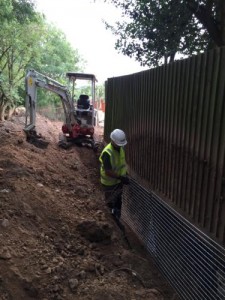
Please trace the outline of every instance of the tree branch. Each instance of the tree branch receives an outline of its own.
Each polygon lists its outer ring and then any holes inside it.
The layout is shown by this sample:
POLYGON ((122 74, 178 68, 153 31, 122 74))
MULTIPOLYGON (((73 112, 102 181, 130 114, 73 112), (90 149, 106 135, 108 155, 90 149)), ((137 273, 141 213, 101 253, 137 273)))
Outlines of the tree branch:
POLYGON ((11 47, 11 45, 9 46, 1 53, 0 60, 1 61, 4 56, 11 47))
POLYGON ((222 37, 222 33, 219 29, 218 25, 216 21, 213 17, 209 9, 210 9, 210 5, 212 5, 210 0, 207 2, 207 6, 199 5, 198 4, 198 3, 193 0, 187 0, 187 6, 188 8, 203 25, 205 27, 209 34, 211 38, 215 43, 218 46, 222 46, 224 45, 222 37))
POLYGON ((205 7, 208 12, 212 12, 212 11, 214 0, 207 0, 205 7))

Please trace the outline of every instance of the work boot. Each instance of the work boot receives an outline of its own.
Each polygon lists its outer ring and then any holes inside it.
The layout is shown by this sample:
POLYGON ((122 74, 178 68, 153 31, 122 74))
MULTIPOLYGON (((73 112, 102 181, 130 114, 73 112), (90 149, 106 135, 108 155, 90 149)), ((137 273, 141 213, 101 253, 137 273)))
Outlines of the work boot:
POLYGON ((112 210, 112 214, 115 215, 113 216, 119 220, 121 216, 121 210, 116 208, 113 208, 112 210))

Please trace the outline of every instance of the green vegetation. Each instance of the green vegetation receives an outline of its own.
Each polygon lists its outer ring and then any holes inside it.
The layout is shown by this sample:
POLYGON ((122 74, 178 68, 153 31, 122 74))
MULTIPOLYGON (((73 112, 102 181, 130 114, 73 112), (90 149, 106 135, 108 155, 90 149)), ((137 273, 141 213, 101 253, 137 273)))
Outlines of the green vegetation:
MULTIPOLYGON (((80 56, 77 50, 72 48, 66 39, 65 35, 58 29, 52 25, 47 23, 44 16, 40 14, 35 10, 35 6, 33 0, 0 0, 0 38, 1 42, 0 47, 0 120, 9 117, 15 106, 24 104, 24 79, 27 69, 32 68, 60 82, 65 83, 66 78, 65 73, 70 70, 81 72, 85 62, 80 56)), ((44 91, 38 91, 40 100, 39 105, 43 106, 51 102, 58 103, 59 99, 52 94, 47 93, 44 91)))
POLYGON ((154 66, 174 61, 176 52, 182 55, 190 55, 199 53, 211 48, 225 45, 225 0, 126 0, 104 0, 110 2, 122 9, 123 15, 122 21, 118 22, 113 26, 105 22, 106 28, 111 29, 114 34, 118 37, 115 48, 129 57, 133 57, 143 65, 154 66))
MULTIPOLYGON (((74 97, 75 101, 78 100, 79 96, 82 94, 90 95, 89 96, 91 99, 91 86, 89 85, 84 85, 86 86, 78 87, 77 86, 74 97)), ((96 87, 96 100, 103 99, 104 99, 105 95, 105 91, 104 86, 102 83, 101 85, 97 84, 96 87)))

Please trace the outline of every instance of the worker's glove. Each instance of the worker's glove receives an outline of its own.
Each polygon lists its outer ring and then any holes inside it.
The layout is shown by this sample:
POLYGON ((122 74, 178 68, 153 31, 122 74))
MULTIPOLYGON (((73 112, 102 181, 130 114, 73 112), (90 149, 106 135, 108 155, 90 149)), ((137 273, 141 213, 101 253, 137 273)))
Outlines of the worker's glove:
POLYGON ((120 176, 119 180, 120 179, 122 183, 123 184, 128 185, 130 182, 129 177, 127 176, 120 176))

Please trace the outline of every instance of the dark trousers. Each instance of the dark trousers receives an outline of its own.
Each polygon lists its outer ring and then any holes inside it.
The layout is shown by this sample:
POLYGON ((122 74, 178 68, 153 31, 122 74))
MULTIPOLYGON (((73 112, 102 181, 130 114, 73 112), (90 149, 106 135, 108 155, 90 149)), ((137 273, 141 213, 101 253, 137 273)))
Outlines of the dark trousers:
POLYGON ((121 211, 122 201, 122 185, 120 182, 119 184, 111 186, 108 186, 102 185, 104 193, 105 193, 105 201, 107 206, 111 209, 115 209, 115 208, 121 211))

